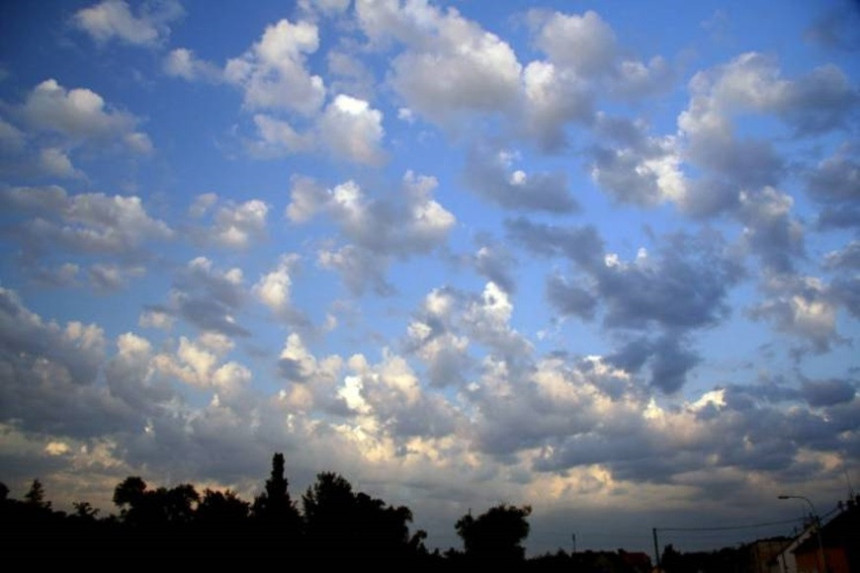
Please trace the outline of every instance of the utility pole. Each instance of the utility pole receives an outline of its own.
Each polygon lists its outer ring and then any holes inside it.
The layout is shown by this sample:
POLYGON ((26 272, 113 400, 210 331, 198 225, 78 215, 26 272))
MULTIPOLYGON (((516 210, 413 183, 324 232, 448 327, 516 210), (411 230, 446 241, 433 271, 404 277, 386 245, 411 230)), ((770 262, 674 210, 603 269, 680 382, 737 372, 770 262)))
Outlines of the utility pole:
POLYGON ((661 564, 657 531, 656 527, 652 529, 654 548, 655 552, 656 564, 658 570, 661 569, 661 564))

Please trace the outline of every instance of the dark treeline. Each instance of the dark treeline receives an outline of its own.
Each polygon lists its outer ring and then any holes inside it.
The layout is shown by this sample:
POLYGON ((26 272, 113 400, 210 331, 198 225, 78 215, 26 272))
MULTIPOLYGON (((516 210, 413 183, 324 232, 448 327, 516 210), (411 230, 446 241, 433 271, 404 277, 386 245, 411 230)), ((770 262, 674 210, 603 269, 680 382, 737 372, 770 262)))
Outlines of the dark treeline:
POLYGON ((244 501, 234 491, 199 490, 190 484, 153 488, 138 476, 127 477, 114 488, 113 501, 119 513, 102 517, 88 502, 76 502, 72 512, 54 511, 39 480, 35 480, 22 500, 10 499, 8 487, 0 483, 0 537, 5 555, 23 557, 30 561, 87 558, 104 554, 121 554, 124 563, 155 562, 179 558, 207 564, 235 558, 247 561, 279 555, 318 563, 369 562, 425 570, 458 569, 480 565, 504 566, 505 570, 555 571, 636 573, 650 570, 650 562, 641 554, 603 552, 547 555, 526 560, 523 544, 528 535, 531 508, 500 504, 479 515, 465 514, 453 526, 463 541, 463 548, 429 552, 425 545, 426 534, 422 529, 411 533, 412 512, 405 506, 395 507, 361 492, 356 492, 345 478, 331 471, 318 474, 316 480, 297 501, 290 496, 282 454, 274 454, 270 476, 253 502, 244 501))

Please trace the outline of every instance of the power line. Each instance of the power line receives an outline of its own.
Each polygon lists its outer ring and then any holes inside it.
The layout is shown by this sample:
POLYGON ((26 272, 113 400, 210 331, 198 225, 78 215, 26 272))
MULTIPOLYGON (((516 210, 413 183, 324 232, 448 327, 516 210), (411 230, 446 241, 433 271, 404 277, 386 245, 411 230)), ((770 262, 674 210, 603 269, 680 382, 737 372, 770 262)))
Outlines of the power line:
POLYGON ((789 524, 803 521, 803 518, 793 518, 795 519, 759 523, 755 524, 714 527, 678 527, 666 528, 667 527, 654 528, 658 531, 665 532, 674 531, 672 532, 693 531, 725 531, 745 529, 750 529, 789 524))

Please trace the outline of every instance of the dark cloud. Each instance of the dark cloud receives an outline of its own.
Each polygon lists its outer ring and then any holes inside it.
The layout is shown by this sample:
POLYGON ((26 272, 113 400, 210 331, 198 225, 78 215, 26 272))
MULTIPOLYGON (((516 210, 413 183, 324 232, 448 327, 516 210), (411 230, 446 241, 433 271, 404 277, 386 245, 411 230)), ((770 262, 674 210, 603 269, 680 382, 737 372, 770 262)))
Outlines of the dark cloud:
POLYGON ((729 291, 743 277, 743 269, 730 252, 719 235, 706 233, 696 236, 682 234, 666 237, 654 257, 642 249, 633 262, 621 262, 617 256, 603 252, 602 241, 592 228, 566 228, 532 223, 524 219, 506 222, 510 236, 517 242, 537 254, 563 256, 572 260, 589 280, 569 279, 556 274, 548 277, 547 292, 551 304, 560 312, 588 318, 601 311, 604 325, 608 330, 629 329, 644 331, 660 328, 664 335, 656 342, 642 338, 628 344, 614 356, 613 363, 635 372, 649 359, 652 373, 650 384, 669 394, 682 386, 688 373, 700 360, 698 354, 689 349, 685 340, 688 332, 717 324, 731 312, 727 300, 729 291))
POLYGON ((839 68, 831 64, 815 69, 808 75, 789 84, 779 111, 787 123, 800 135, 812 135, 846 127, 847 120, 860 103, 860 92, 850 84, 849 80, 839 68))
POLYGON ((807 189, 810 195, 824 206, 818 217, 818 225, 823 228, 860 228, 860 208, 857 203, 860 199, 860 163, 855 158, 860 148, 853 144, 844 144, 832 156, 820 162, 815 168, 808 171, 806 175, 807 189))
POLYGON ((664 393, 671 394, 680 389, 686 382, 688 372, 701 362, 701 357, 690 349, 683 339, 677 335, 667 335, 654 340, 644 337, 635 339, 624 344, 620 350, 606 358, 608 362, 628 372, 637 373, 647 366, 650 370, 649 385, 660 390, 664 393))
POLYGON ((805 256, 804 230, 800 222, 790 215, 794 202, 790 196, 771 187, 766 187, 756 192, 742 192, 740 196, 740 205, 736 215, 745 225, 743 241, 753 253, 760 257, 768 269, 781 273, 793 272, 795 260, 805 256))
POLYGON ((842 304, 854 317, 860 318, 860 277, 856 277, 850 278, 836 278, 831 285, 830 292, 835 300, 842 304))
POLYGON ((741 268, 727 253, 718 236, 699 236, 677 235, 669 238, 653 261, 650 255, 630 263, 618 263, 597 267, 593 273, 601 301, 606 307, 605 323, 609 326, 640 328, 655 324, 670 328, 698 328, 719 322, 730 310, 725 300, 729 289, 741 278, 741 268))
POLYGON ((110 393, 98 380, 98 374, 105 358, 105 342, 101 329, 95 326, 72 322, 63 327, 54 322, 46 321, 26 308, 14 292, 0 288, 0 418, 4 423, 13 422, 21 428, 32 432, 84 437, 94 437, 129 427, 136 414, 128 405, 110 393))
POLYGON ((508 236, 515 242, 520 244, 533 253, 543 256, 563 256, 573 261, 584 268, 591 269, 603 263, 604 243, 595 228, 591 226, 573 227, 565 227, 533 222, 523 217, 505 221, 505 226, 508 236))
POLYGON ((547 277, 546 294, 549 303, 563 316, 577 316, 586 320, 591 320, 594 316, 599 301, 590 290, 571 283, 560 275, 554 274, 547 277))
POLYGON ((850 272, 860 270, 860 240, 854 240, 849 243, 841 250, 828 253, 825 258, 823 265, 824 268, 830 270, 842 270, 850 272))
POLYGON ((807 381, 802 384, 802 394, 811 407, 831 406, 852 401, 856 393, 856 384, 847 380, 831 379, 830 380, 812 381, 807 381))

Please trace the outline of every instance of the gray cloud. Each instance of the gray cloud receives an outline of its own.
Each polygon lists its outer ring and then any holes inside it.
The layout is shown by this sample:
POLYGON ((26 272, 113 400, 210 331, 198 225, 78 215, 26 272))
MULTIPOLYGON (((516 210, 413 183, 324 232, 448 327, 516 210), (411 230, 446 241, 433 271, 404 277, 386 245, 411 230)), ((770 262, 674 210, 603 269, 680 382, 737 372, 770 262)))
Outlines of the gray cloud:
POLYGON ((608 362, 628 372, 636 373, 646 366, 650 369, 649 385, 658 389, 667 394, 671 394, 682 388, 686 381, 688 372, 701 362, 701 357, 689 348, 689 344, 680 335, 665 335, 655 340, 645 337, 637 338, 624 344, 620 350, 606 358, 608 362))
POLYGON ((599 301, 590 288, 584 288, 557 274, 553 274, 547 278, 546 291, 547 301, 563 316, 576 316, 589 321, 594 317, 599 301))
POLYGON ((858 150, 855 144, 844 144, 830 157, 823 160, 806 174, 807 192, 824 207, 818 218, 818 225, 823 228, 857 228, 860 224, 860 210, 857 206, 857 202, 860 197, 860 162, 854 159, 858 150))
POLYGON ((516 290, 516 282, 513 275, 516 269, 517 261, 507 247, 495 241, 487 235, 481 234, 475 239, 478 246, 477 252, 468 259, 477 273, 498 285, 510 294, 516 290))
POLYGON ((856 382, 851 382, 847 380, 833 379, 828 380, 812 381, 805 381, 802 386, 802 395, 812 407, 832 406, 838 404, 850 402, 855 398, 857 387, 856 382))
POLYGON ((603 263, 604 243, 594 226, 566 227, 535 223, 523 217, 505 221, 505 226, 509 237, 536 254, 543 256, 565 256, 585 269, 592 269, 603 263))
POLYGON ((174 231, 164 222, 149 216, 140 198, 136 196, 110 196, 100 193, 70 195, 60 186, 44 187, 17 187, 0 191, 0 203, 15 212, 33 214, 34 218, 24 221, 15 231, 26 252, 37 256, 44 252, 68 251, 81 253, 116 254, 129 256, 140 255, 140 250, 146 242, 153 240, 168 240, 174 236, 174 231))
POLYGON ((0 288, 0 395, 0 419, 30 432, 85 437, 98 437, 106 433, 128 428, 134 413, 126 404, 112 395, 98 380, 98 373, 105 359, 105 341, 102 328, 71 321, 64 326, 44 319, 26 308, 15 292, 0 288))
POLYGON ((555 274, 548 277, 547 292, 551 304, 560 312, 588 318, 598 312, 602 313, 604 327, 609 330, 628 329, 647 331, 657 327, 664 335, 656 342, 642 338, 628 344, 614 357, 614 364, 635 372, 650 358, 652 374, 650 383, 666 392, 674 392, 682 386, 687 374, 700 360, 685 340, 688 333, 721 322, 729 313, 728 292, 743 276, 743 269, 727 248, 720 236, 711 234, 692 236, 680 234, 667 237, 654 257, 642 248, 633 262, 621 262, 617 256, 604 251, 599 237, 593 229, 564 228, 532 223, 523 219, 507 222, 508 230, 513 239, 537 254, 564 256, 574 262, 588 280, 568 278, 555 274))
POLYGON ((389 266, 395 258, 407 259, 415 255, 428 253, 443 245, 456 221, 455 217, 434 199, 433 194, 438 184, 436 177, 419 175, 407 170, 398 188, 398 193, 381 194, 373 198, 351 179, 331 189, 326 189, 309 178, 294 177, 291 192, 291 201, 286 210, 287 217, 294 223, 304 223, 319 214, 325 214, 334 222, 341 236, 350 243, 338 247, 327 245, 318 251, 318 261, 321 266, 339 271, 350 289, 355 293, 360 293, 370 286, 379 294, 390 294, 393 289, 385 277, 389 266))
POLYGON ((842 70, 831 64, 814 69, 806 76, 789 83, 779 105, 778 112, 788 124, 792 126, 798 134, 805 135, 817 134, 836 129, 847 127, 847 121, 860 103, 860 92, 852 86, 842 70))
POLYGON ((212 261, 204 257, 197 257, 188 263, 186 267, 178 272, 175 278, 175 288, 171 291, 167 304, 147 307, 149 310, 163 312, 176 316, 180 316, 202 330, 219 332, 229 336, 249 336, 250 332, 236 322, 235 314, 245 302, 246 298, 243 275, 241 269, 233 268, 226 271, 219 271, 213 266, 212 261))
POLYGON ((832 292, 818 279, 813 277, 773 274, 766 276, 762 287, 767 296, 766 300, 750 309, 749 314, 753 319, 764 319, 772 321, 779 330, 809 343, 815 352, 822 353, 830 349, 831 344, 840 340, 836 327, 836 308, 832 292))
POLYGON ((492 153, 488 150, 473 148, 467 156, 464 172, 464 180, 469 187, 482 197, 504 208, 525 211, 543 211, 559 213, 567 213, 579 210, 579 205, 570 193, 566 175, 561 172, 528 174, 521 170, 512 170, 513 155, 503 151, 492 153))
POLYGON ((805 255, 803 226, 797 220, 791 217, 791 211, 794 201, 790 196, 770 187, 766 187, 755 193, 741 192, 737 216, 745 225, 743 240, 754 253, 759 256, 768 268, 781 273, 791 272, 794 267, 794 260, 805 255))
POLYGON ((59 134, 67 138, 67 143, 74 146, 83 143, 98 145, 118 143, 132 152, 143 154, 149 153, 152 149, 152 143, 146 134, 135 130, 140 120, 130 113, 112 108, 100 95, 86 88, 76 88, 68 90, 53 79, 48 79, 36 86, 27 97, 26 101, 16 110, 25 123, 39 132, 59 134))

